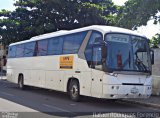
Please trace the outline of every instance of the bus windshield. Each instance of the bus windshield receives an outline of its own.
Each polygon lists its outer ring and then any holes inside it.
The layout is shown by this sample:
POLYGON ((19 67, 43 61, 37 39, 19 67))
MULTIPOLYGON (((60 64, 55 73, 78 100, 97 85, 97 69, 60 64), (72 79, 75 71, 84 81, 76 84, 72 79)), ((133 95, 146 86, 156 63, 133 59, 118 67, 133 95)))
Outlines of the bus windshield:
POLYGON ((151 64, 149 51, 149 47, 148 42, 146 38, 137 36, 124 34, 112 33, 113 34, 108 34, 105 36, 105 40, 107 43, 107 55, 106 62, 107 70, 114 71, 129 71, 146 72, 150 72, 151 70, 151 64))

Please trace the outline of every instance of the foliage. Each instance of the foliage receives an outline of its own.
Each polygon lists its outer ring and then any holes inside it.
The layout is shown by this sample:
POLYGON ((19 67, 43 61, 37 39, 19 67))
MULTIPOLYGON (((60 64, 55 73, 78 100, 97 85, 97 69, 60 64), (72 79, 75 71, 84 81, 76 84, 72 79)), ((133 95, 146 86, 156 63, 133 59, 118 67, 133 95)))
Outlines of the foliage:
POLYGON ((152 36, 151 43, 151 47, 154 48, 159 48, 158 44, 160 44, 160 34, 156 34, 153 38, 152 36))
MULTIPOLYGON (((115 6, 111 0, 17 0, 15 4, 17 10, 10 12, 12 11, 2 10, 0 12, 0 17, 4 17, 0 19, 0 35, 2 35, 4 44, 7 45, 13 42, 29 39, 30 37, 46 33, 53 32, 59 30, 69 30, 86 26, 93 25, 114 25, 130 29, 135 29, 141 25, 145 25, 149 19, 155 19, 155 24, 160 21, 160 16, 155 15, 160 11, 160 0, 128 0, 125 4, 125 6, 115 6)), ((156 42, 154 38, 154 42, 156 42)))
POLYGON ((12 12, 5 10, 0 11, 0 17, 3 16, 4 18, 0 20, 0 31, 3 38, 3 42, 6 46, 12 42, 14 42, 29 39, 30 37, 46 33, 53 32, 59 30, 69 30, 95 24, 108 25, 114 25, 115 23, 115 15, 113 14, 117 13, 117 6, 114 5, 112 1, 108 0, 17 0, 15 4, 16 8, 16 10, 12 12))
POLYGON ((155 25, 158 22, 160 22, 160 16, 158 16, 156 15, 159 10, 160 12, 160 0, 128 0, 125 4, 125 6, 122 6, 120 9, 120 11, 117 18, 117 24, 115 25, 122 27, 130 29, 135 29, 140 26, 142 25, 146 25, 148 20, 153 19, 155 20, 155 25))

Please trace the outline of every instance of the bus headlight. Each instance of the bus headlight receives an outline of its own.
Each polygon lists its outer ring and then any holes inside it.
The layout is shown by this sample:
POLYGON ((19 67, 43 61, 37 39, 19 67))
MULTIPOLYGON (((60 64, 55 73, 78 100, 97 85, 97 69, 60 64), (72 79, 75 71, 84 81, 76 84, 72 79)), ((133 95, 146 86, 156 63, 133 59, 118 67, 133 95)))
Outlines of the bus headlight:
POLYGON ((110 88, 114 89, 114 86, 113 86, 110 88))
POLYGON ((118 91, 119 87, 120 86, 112 86, 111 89, 117 89, 118 91))

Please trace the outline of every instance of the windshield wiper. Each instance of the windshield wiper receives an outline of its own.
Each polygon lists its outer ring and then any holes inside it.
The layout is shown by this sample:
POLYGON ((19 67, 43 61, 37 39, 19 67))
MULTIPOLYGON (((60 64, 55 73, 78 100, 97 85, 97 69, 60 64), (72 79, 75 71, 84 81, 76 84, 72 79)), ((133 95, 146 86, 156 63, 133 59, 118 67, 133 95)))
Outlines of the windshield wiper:
POLYGON ((137 56, 135 64, 137 65, 139 71, 140 70, 148 71, 147 68, 147 67, 137 56))

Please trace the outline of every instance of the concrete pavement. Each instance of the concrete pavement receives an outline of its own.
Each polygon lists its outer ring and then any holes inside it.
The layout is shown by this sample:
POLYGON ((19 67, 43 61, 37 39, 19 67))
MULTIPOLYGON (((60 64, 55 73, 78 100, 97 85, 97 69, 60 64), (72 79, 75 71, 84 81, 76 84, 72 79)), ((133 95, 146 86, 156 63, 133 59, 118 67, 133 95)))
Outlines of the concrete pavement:
POLYGON ((3 112, 39 112, 35 110, 28 107, 23 106, 19 104, 17 104, 11 101, 1 98, 0 99, 0 104, 1 102, 0 107, 0 111, 3 112))
POLYGON ((49 114, 42 113, 38 111, 22 105, 16 103, 2 98, 0 98, 0 118, 29 118, 33 117, 34 118, 53 118, 53 116, 51 115, 47 115, 49 114))
POLYGON ((160 96, 153 96, 153 94, 150 98, 142 99, 124 99, 120 101, 125 102, 136 104, 137 104, 149 107, 157 108, 160 109, 160 96))

